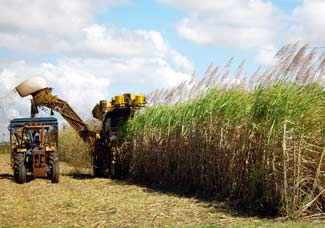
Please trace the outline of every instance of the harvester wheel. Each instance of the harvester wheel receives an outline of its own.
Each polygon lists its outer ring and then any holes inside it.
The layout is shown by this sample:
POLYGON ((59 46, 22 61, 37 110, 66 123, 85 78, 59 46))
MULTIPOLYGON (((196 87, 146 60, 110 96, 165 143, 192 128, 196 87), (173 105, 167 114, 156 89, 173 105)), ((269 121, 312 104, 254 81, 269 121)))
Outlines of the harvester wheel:
POLYGON ((100 161, 96 163, 95 164, 97 165, 93 166, 93 170, 94 176, 100 178, 109 176, 108 175, 108 169, 106 165, 101 163, 101 161, 100 161))
POLYGON ((23 153, 15 153, 14 158, 14 177, 16 182, 20 184, 26 183, 27 178, 27 174, 25 162, 25 157, 23 153))
POLYGON ((59 160, 57 152, 53 152, 49 153, 49 163, 51 167, 50 178, 52 183, 58 183, 59 181, 59 160))
POLYGON ((104 176, 103 170, 101 168, 93 167, 93 170, 94 176, 100 178, 104 176))
POLYGON ((92 157, 93 171, 95 177, 99 177, 100 178, 109 176, 109 170, 108 163, 109 159, 106 154, 106 157, 104 151, 105 150, 99 143, 95 149, 95 150, 92 157))

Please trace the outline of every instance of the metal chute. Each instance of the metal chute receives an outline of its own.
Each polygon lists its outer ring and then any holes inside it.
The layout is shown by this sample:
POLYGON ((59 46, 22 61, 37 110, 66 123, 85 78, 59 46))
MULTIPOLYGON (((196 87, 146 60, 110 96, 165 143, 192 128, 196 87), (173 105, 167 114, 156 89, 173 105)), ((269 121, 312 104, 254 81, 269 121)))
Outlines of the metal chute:
POLYGON ((41 77, 34 77, 24 81, 15 88, 21 97, 26 97, 26 96, 34 94, 34 93, 43 89, 48 88, 48 85, 45 79, 41 77))

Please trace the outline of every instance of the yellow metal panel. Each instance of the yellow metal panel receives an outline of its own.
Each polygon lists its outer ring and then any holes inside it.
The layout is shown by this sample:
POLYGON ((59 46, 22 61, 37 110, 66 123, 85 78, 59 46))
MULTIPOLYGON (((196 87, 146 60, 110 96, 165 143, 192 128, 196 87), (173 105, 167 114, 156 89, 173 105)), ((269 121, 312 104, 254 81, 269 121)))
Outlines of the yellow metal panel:
POLYGON ((118 96, 115 96, 114 99, 114 105, 124 105, 125 103, 124 96, 122 95, 118 96))
POLYGON ((109 111, 111 109, 112 105, 111 101, 110 103, 109 101, 107 104, 107 110, 109 111))
POLYGON ((134 105, 140 106, 144 106, 146 102, 145 99, 144 95, 136 95, 133 104, 134 102, 134 105))
POLYGON ((46 146, 46 151, 55 151, 56 149, 56 147, 54 146, 46 146))
POLYGON ((25 148, 18 148, 17 151, 19 153, 23 153, 27 151, 27 149, 25 148))

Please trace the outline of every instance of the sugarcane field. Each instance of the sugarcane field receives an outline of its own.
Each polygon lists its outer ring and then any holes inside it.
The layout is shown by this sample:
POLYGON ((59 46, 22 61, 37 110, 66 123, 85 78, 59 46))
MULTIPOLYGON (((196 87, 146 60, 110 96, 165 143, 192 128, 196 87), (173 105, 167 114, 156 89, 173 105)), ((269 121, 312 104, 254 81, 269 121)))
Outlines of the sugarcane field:
POLYGON ((162 0, 157 1, 83 0, 35 1, 27 2, 0 0, 0 227, 247 227, 287 227, 316 228, 325 226, 325 22, 322 18, 325 7, 325 0, 287 1, 263 0, 252 1, 238 0, 223 2, 206 0, 202 1, 162 0))

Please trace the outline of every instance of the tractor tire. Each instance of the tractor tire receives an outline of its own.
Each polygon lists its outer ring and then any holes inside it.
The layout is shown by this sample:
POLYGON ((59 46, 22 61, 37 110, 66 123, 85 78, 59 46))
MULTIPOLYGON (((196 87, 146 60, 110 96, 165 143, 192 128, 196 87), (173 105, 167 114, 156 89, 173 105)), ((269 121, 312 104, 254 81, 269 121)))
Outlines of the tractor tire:
POLYGON ((49 164, 51 168, 50 174, 49 176, 51 180, 52 183, 58 183, 59 181, 59 162, 58 153, 56 152, 52 152, 50 153, 49 154, 49 164))
POLYGON ((104 152, 105 149, 101 146, 97 146, 92 156, 93 173, 95 177, 101 178, 108 177, 109 175, 109 158, 104 152))
POLYGON ((23 153, 15 153, 14 158, 14 176, 16 183, 17 183, 21 184, 26 183, 27 179, 27 172, 25 162, 25 157, 23 153))
POLYGON ((93 167, 93 171, 94 177, 100 178, 104 177, 104 172, 102 168, 98 167, 93 167))
POLYGON ((107 166, 98 162, 96 166, 93 166, 93 173, 95 177, 100 178, 104 178, 109 176, 109 174, 107 166))

